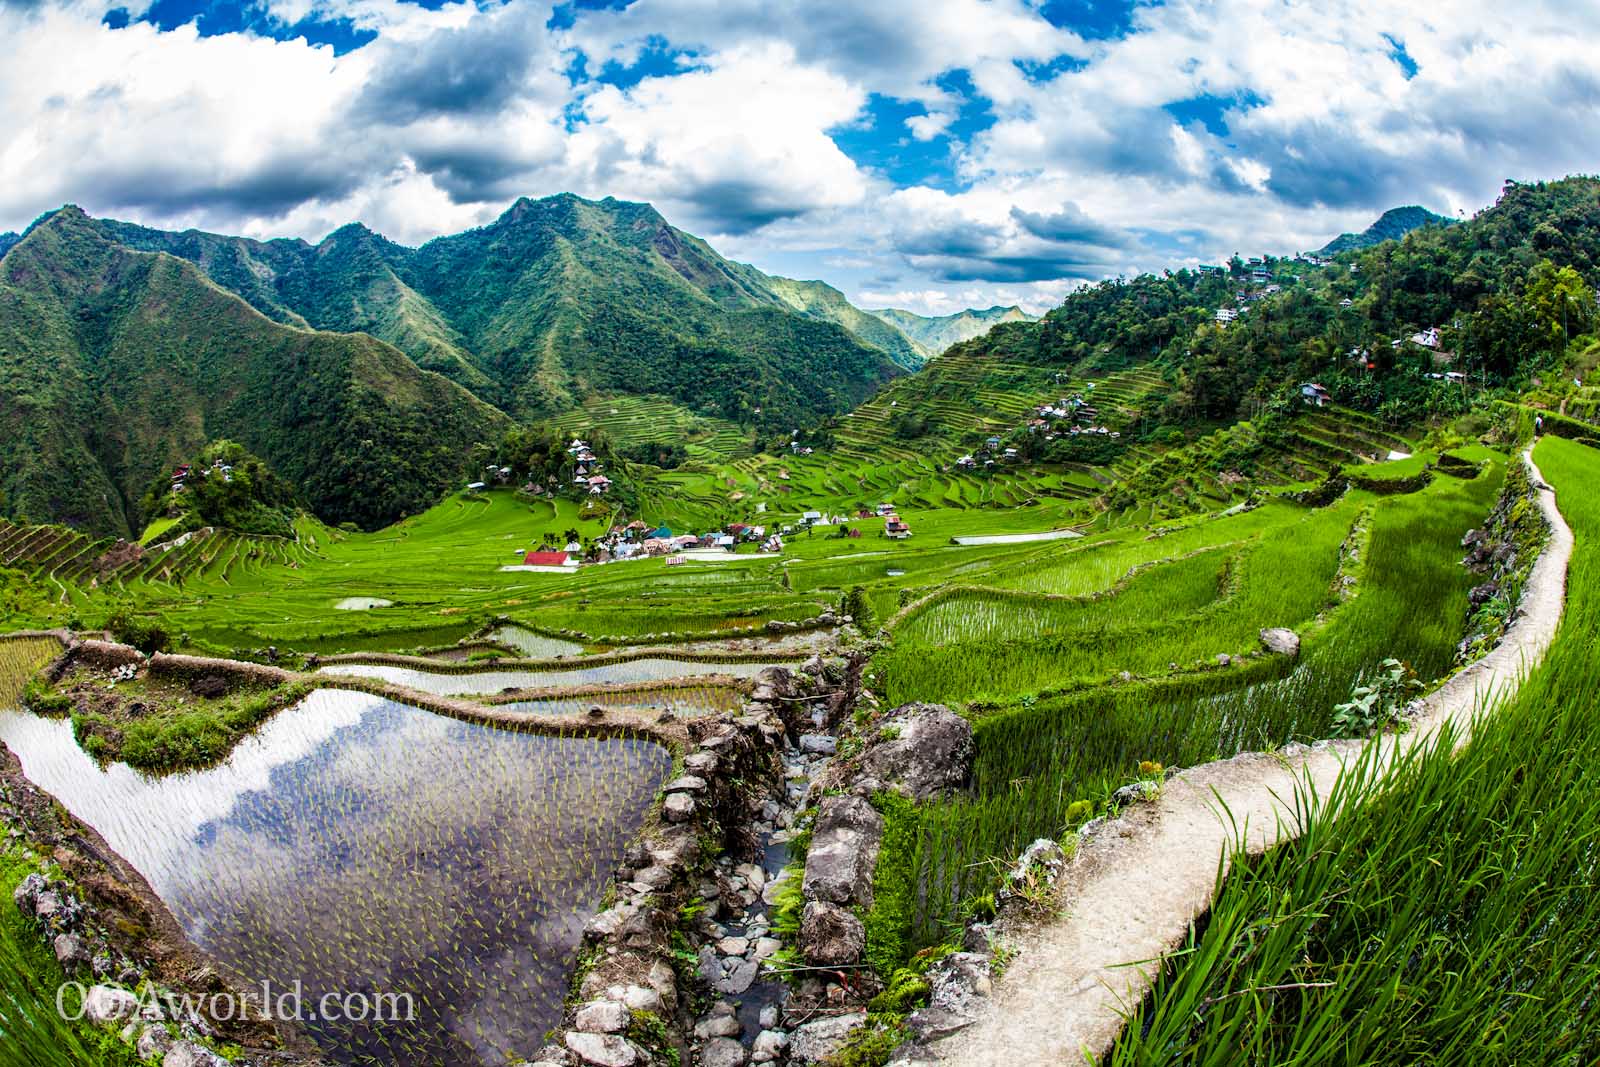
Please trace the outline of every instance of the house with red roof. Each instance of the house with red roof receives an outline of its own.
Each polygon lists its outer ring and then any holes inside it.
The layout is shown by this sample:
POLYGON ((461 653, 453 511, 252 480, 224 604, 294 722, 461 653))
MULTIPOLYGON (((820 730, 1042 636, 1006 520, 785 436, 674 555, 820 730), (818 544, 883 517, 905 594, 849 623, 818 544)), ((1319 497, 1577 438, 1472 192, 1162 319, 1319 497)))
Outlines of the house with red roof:
POLYGON ((526 553, 523 562, 523 566, 536 566, 559 567, 568 565, 569 554, 564 551, 533 550, 526 553))

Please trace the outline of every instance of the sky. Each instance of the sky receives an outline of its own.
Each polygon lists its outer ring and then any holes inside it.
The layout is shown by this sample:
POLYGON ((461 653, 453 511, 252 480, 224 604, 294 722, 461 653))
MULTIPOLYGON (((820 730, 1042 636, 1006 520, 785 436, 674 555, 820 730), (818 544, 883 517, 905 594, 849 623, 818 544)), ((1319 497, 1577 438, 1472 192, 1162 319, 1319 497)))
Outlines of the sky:
POLYGON ((445 2, 441 0, 130 0, 0 0, 0 230, 17 229, 62 204, 151 225, 314 241, 355 220, 409 245, 492 221, 518 197, 566 193, 652 202, 673 223, 769 273, 830 281, 862 307, 898 306, 929 315, 1015 302, 1039 313, 1085 282, 1202 262, 1310 249, 1405 203, 1467 216, 1492 202, 1503 183, 1600 170, 1600 0, 1500 3, 1397 0, 612 0, 445 2))

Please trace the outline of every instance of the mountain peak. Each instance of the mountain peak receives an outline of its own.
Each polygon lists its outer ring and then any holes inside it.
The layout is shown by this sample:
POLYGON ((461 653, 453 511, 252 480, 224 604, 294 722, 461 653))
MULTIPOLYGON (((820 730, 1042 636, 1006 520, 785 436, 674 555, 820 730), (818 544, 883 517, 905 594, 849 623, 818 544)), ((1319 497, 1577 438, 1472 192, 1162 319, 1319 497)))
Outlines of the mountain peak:
POLYGON ((1387 240, 1397 240, 1413 230, 1429 225, 1449 225, 1457 220, 1433 212, 1419 205, 1408 205, 1388 209, 1370 226, 1359 234, 1347 232, 1334 239, 1319 250, 1319 254, 1330 255, 1345 251, 1369 247, 1387 240))

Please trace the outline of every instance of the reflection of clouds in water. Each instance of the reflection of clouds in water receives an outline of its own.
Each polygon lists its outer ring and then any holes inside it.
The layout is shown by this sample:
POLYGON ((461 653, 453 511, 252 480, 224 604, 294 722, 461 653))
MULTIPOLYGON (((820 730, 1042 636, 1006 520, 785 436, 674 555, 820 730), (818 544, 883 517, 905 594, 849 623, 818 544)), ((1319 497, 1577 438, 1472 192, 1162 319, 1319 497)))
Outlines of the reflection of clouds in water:
POLYGON ((321 672, 374 678, 426 692, 445 695, 493 694, 508 688, 536 688, 614 683, 654 682, 677 678, 720 674, 743 678, 753 677, 774 664, 770 662, 739 662, 683 661, 664 658, 642 658, 565 670, 496 670, 459 673, 434 672, 385 664, 340 663, 320 667, 321 672))
MULTIPOLYGON (((39 781, 92 823, 119 805, 131 810, 124 823, 162 841, 142 852, 106 835, 132 862, 160 860, 161 878, 141 866, 191 934, 247 982, 304 983, 306 994, 359 989, 414 993, 419 1006, 416 1026, 326 1028, 317 1038, 341 1061, 368 1054, 383 1063, 500 1063, 511 1053, 529 1054, 559 1017, 565 972, 586 920, 671 763, 665 750, 647 742, 540 737, 461 722, 358 694, 323 691, 279 715, 255 740, 259 753, 238 752, 229 765, 186 777, 181 789, 94 769, 75 783, 39 781)), ((78 752, 69 730, 28 738, 24 767, 71 763, 61 745, 78 752)), ((30 733, 0 719, 0 738, 30 733)))

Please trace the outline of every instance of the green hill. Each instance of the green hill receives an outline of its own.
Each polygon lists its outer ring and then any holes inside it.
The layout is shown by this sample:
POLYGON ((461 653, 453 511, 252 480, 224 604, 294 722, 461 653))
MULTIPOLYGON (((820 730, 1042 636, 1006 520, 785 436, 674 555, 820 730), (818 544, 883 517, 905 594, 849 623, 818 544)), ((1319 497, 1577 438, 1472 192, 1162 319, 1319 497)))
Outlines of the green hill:
POLYGON ((954 345, 983 335, 999 323, 1035 321, 1036 317, 1015 306, 995 306, 987 309, 967 309, 950 315, 930 317, 899 309, 872 310, 867 313, 889 324, 908 337, 929 357, 939 354, 954 345))
POLYGON ((2 257, 16 244, 20 241, 20 236, 14 232, 5 232, 0 234, 0 257, 2 257))
POLYGON ((1397 240, 1414 230, 1431 225, 1452 225, 1456 220, 1430 211, 1420 206, 1412 205, 1389 209, 1374 223, 1361 233, 1345 233, 1335 238, 1318 251, 1321 255, 1332 255, 1345 251, 1362 249, 1390 240, 1397 240))
POLYGON ((156 477, 218 437, 238 441, 290 480, 322 519, 376 527, 424 507, 460 478, 472 444, 500 433, 508 419, 445 378, 421 370, 398 349, 364 334, 334 334, 271 321, 179 258, 131 250, 108 239, 103 229, 75 208, 65 208, 38 222, 0 263, 0 433, 9 444, 0 457, 0 483, 6 513, 36 521, 63 521, 86 530, 132 536, 144 526, 139 499, 156 477))
POLYGON ((108 236, 131 247, 181 256, 277 322, 343 332, 364 331, 399 348, 425 369, 436 370, 519 418, 567 412, 597 397, 623 394, 667 396, 699 414, 778 428, 847 410, 900 370, 920 364, 920 353, 902 334, 850 306, 840 293, 823 284, 774 278, 719 256, 705 241, 673 227, 650 205, 606 199, 597 203, 567 194, 537 200, 521 199, 491 225, 408 248, 352 223, 314 246, 298 240, 259 241, 194 232, 170 233, 112 221, 96 223, 108 236))

